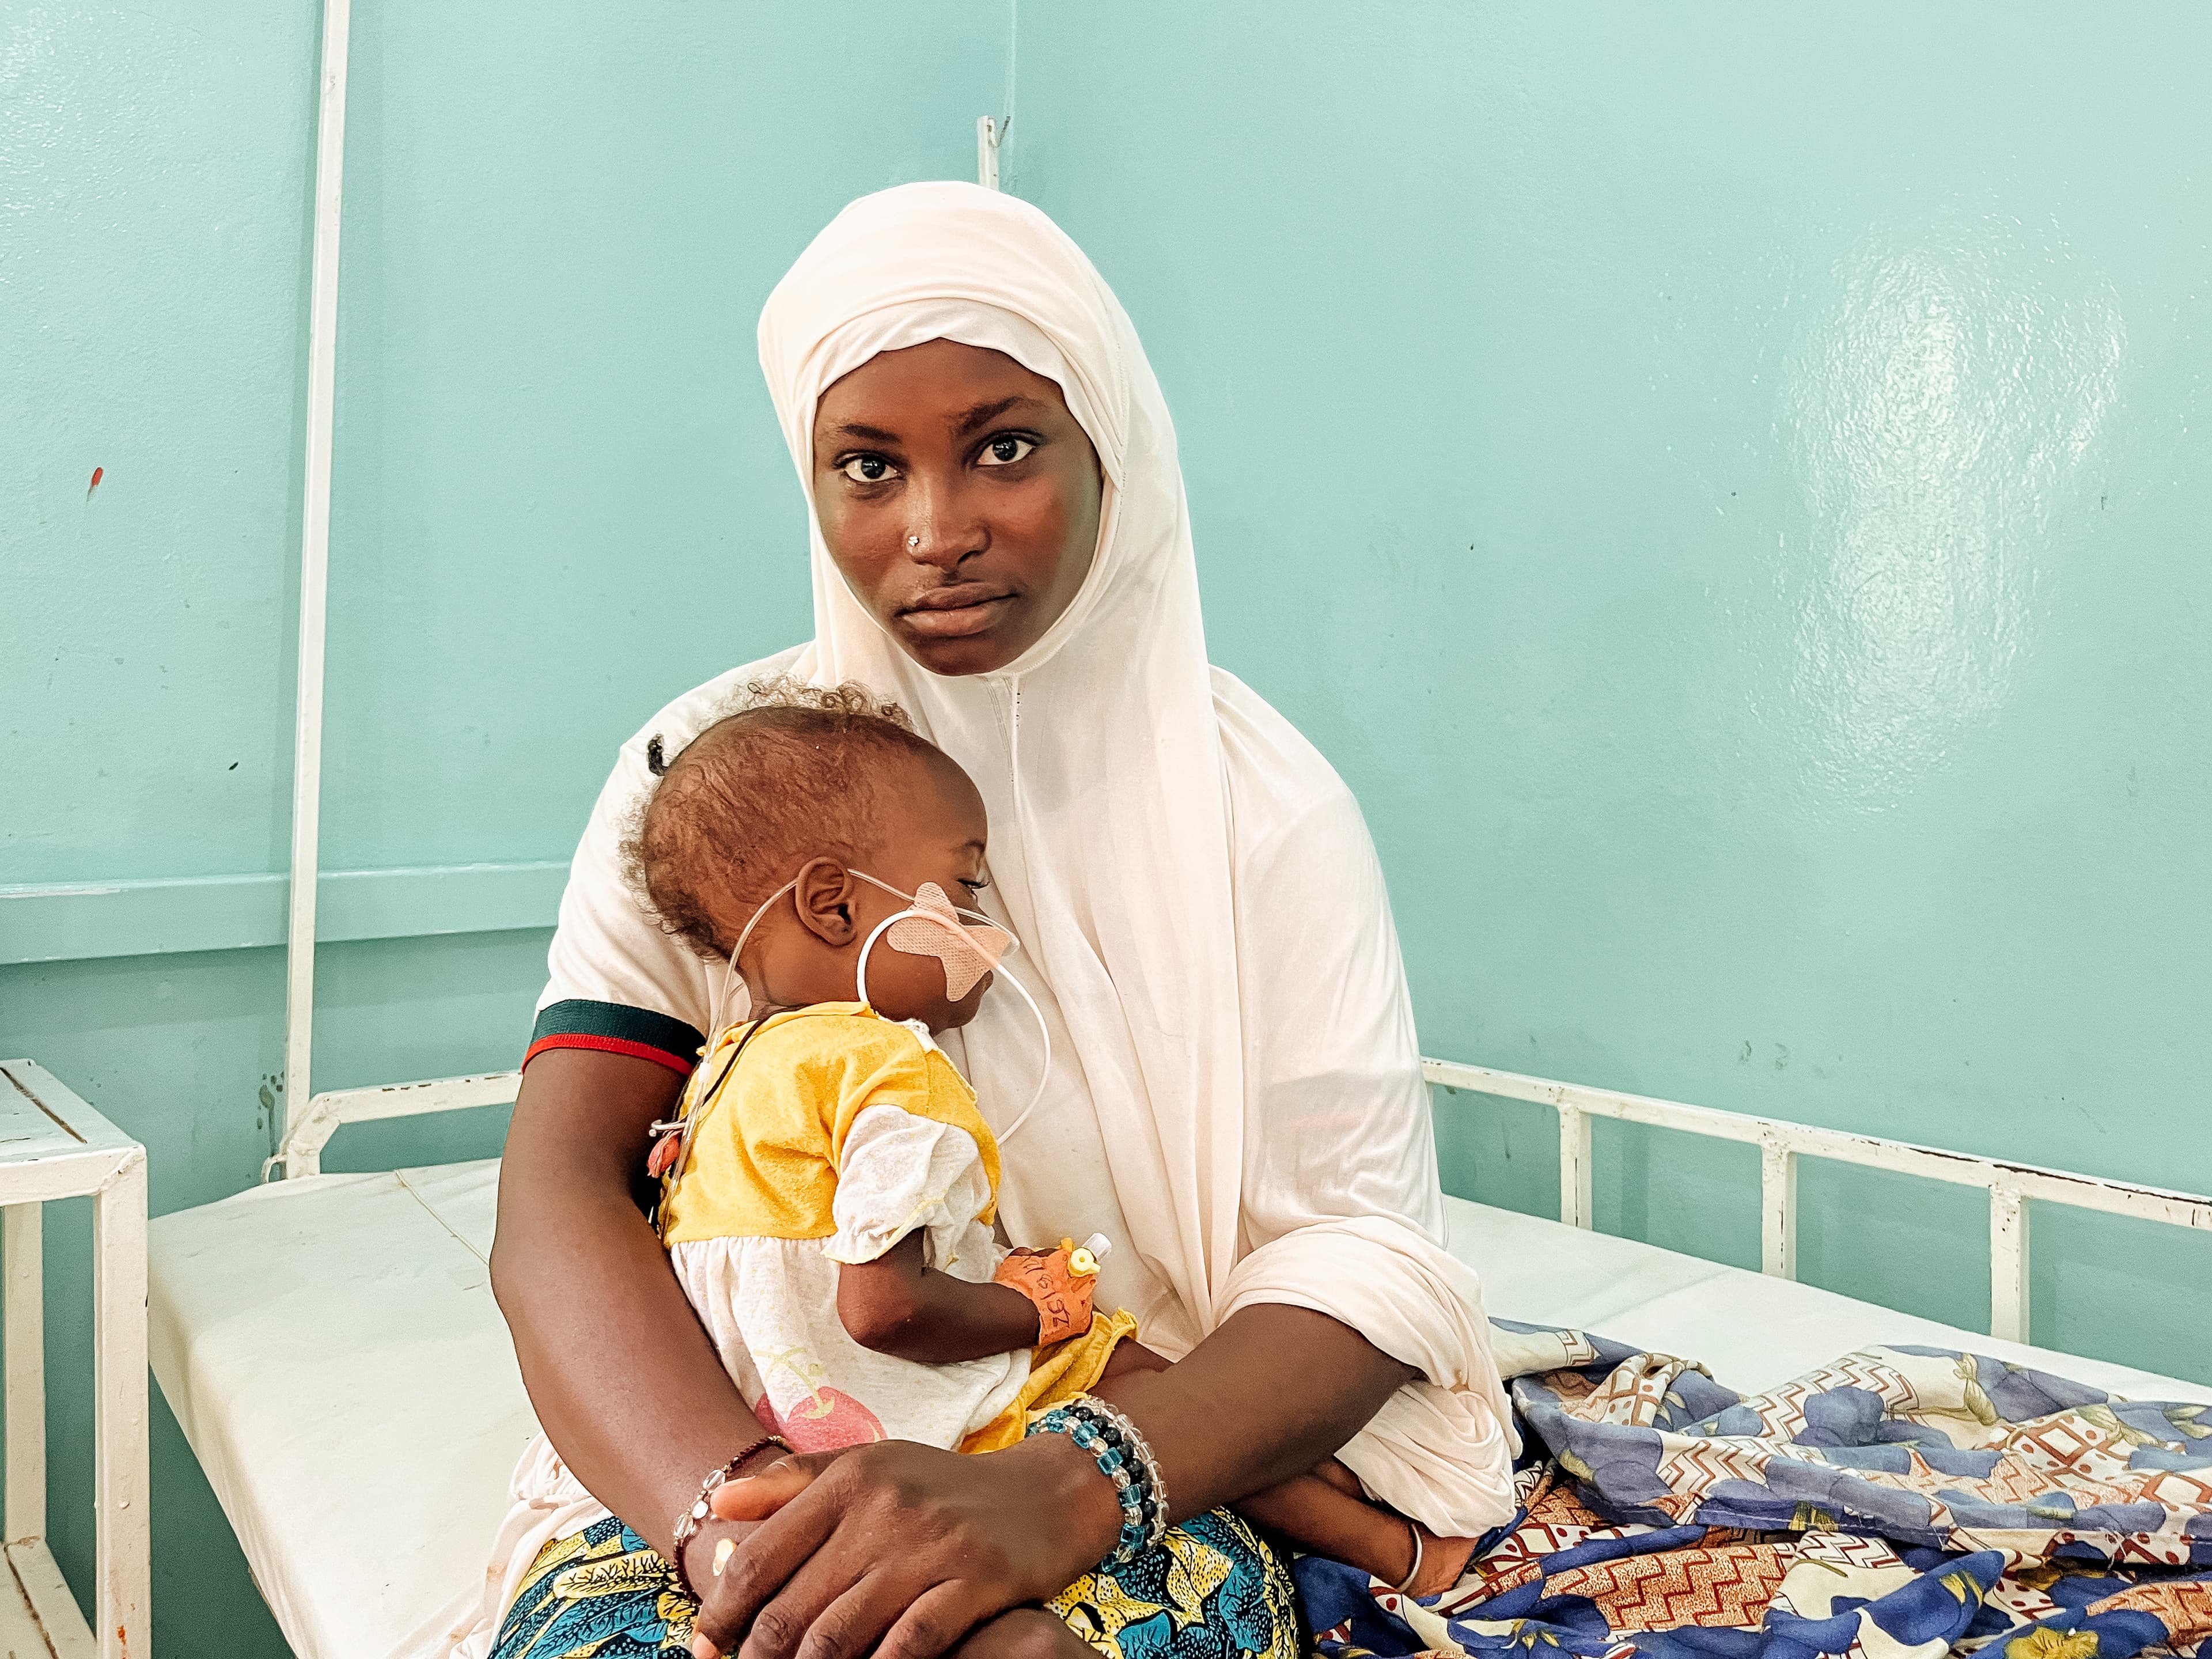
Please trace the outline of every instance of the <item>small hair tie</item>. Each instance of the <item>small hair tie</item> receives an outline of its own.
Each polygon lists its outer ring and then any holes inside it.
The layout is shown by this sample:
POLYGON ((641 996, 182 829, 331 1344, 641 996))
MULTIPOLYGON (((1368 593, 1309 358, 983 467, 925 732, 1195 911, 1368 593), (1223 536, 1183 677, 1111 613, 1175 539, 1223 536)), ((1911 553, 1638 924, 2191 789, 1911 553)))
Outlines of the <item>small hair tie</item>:
POLYGON ((662 738, 658 732, 650 737, 646 747, 646 759, 649 772, 657 777, 665 775, 666 763, 662 738))

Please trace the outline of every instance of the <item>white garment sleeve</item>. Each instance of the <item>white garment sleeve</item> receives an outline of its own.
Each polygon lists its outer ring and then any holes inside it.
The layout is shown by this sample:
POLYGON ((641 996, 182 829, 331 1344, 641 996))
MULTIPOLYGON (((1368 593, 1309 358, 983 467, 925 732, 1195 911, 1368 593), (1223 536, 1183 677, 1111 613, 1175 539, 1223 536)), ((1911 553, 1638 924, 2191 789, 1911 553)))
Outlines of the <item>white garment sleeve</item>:
POLYGON ((549 951, 549 981, 538 1005, 542 1010, 565 1000, 579 1000, 647 1010, 672 1017, 702 1032, 707 1020, 707 965, 682 943, 664 933, 626 877, 621 849, 655 780, 646 765, 642 738, 633 738, 619 752, 574 854, 560 908, 559 924, 549 951))
POLYGON ((795 649, 732 670, 668 704, 621 747, 575 852, 549 954, 549 981, 538 1005, 538 1021, 532 1048, 575 1046, 605 1048, 657 1059, 684 1073, 692 1068, 712 1015, 711 996, 722 977, 684 944, 665 933, 629 879, 621 850, 657 780, 647 764, 648 745, 657 738, 672 760, 703 725, 723 711, 744 683, 783 672, 799 654, 795 649))
POLYGON ((832 1207, 836 1231, 823 1243, 825 1254, 840 1263, 858 1264, 876 1260, 917 1228, 926 1230, 928 1266, 973 1280, 988 1278, 997 1265, 988 1229, 978 1221, 993 1196, 977 1141, 966 1130, 887 1104, 869 1106, 855 1117, 845 1139, 832 1207))
POLYGON ((1240 939, 1240 980, 1248 1024, 1249 1102, 1242 1210, 1248 1250, 1231 1274, 1218 1317, 1260 1303, 1306 1306, 1340 1320, 1424 1377, 1400 1390, 1340 1455, 1375 1494, 1444 1535, 1474 1536, 1509 1518, 1514 1507, 1510 1462, 1517 1448, 1508 1399, 1492 1354, 1479 1277, 1443 1248, 1444 1218, 1430 1111, 1400 951, 1380 867, 1356 803, 1340 784, 1250 853, 1239 875, 1239 917, 1265 917, 1266 949, 1240 939))

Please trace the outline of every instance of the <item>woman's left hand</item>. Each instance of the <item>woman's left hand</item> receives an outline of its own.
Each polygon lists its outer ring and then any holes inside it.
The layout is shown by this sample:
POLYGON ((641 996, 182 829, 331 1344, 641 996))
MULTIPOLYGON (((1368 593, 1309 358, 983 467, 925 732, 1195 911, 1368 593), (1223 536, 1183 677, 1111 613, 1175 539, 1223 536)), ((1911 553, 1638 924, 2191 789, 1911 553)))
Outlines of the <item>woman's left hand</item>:
POLYGON ((727 1482, 713 1498, 719 1519, 761 1522, 738 1544, 720 1576, 706 1581, 692 1646, 701 1659, 742 1650, 742 1659, 933 1659, 954 1648, 970 1629, 1000 1611, 1052 1597, 1112 1551, 1121 1523, 1116 1496, 1091 1459, 1066 1435, 1036 1436, 1002 1452, 971 1456, 898 1440, 850 1449, 836 1456, 782 1460, 757 1480, 727 1482))

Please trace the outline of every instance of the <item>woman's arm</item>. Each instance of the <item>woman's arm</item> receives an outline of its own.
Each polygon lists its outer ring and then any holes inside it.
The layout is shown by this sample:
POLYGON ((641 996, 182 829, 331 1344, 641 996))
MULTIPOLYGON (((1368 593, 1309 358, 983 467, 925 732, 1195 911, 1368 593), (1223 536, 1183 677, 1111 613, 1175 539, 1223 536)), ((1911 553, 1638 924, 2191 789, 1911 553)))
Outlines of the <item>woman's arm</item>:
MULTIPOLYGON (((716 1495, 717 1515, 760 1524, 707 1591, 696 1630, 705 1651, 732 1653, 744 1641, 746 1659, 787 1659, 806 1641, 810 1659, 855 1659, 873 1649, 884 1659, 928 1659, 949 1650, 970 1627, 1005 1608, 1053 1595, 1111 1552, 1121 1522, 1115 1489, 1070 1438, 1040 1435, 1002 1452, 969 1458, 896 1442, 855 1449, 835 1459, 797 1460, 816 1476, 811 1486, 775 1472, 725 1486, 716 1495)), ((1176 1522, 1307 1472, 1351 1437, 1413 1372, 1337 1321, 1304 1309, 1268 1304, 1237 1312, 1179 1364, 1118 1382, 1115 1397, 1153 1445, 1176 1522)))
POLYGON ((1162 1370, 1129 1372, 1116 1382, 1115 1401, 1139 1425, 1160 1462, 1175 1522, 1184 1520, 1312 1470, 1363 1428, 1393 1392, 1416 1376, 1413 1369, 1382 1352, 1346 1324, 1307 1309, 1277 1304, 1250 1306, 1233 1315, 1182 1360, 1162 1370))
POLYGON ((579 1048, 544 1052, 526 1069, 506 1142, 491 1269, 494 1290, 508 1323, 531 1401, 553 1447, 589 1492, 664 1554, 677 1516, 696 1498, 702 1478, 763 1434, 683 1294, 659 1241, 637 1203, 650 1125, 670 1112, 684 1084, 679 1073, 650 1060, 579 1048))
POLYGON ((1038 1340, 1040 1322, 1037 1306, 1020 1291, 994 1282, 969 1282, 926 1266, 923 1234, 917 1230, 872 1262, 841 1264, 836 1299, 840 1322, 857 1343, 875 1352, 922 1364, 944 1364, 987 1358, 1030 1346, 1038 1340))

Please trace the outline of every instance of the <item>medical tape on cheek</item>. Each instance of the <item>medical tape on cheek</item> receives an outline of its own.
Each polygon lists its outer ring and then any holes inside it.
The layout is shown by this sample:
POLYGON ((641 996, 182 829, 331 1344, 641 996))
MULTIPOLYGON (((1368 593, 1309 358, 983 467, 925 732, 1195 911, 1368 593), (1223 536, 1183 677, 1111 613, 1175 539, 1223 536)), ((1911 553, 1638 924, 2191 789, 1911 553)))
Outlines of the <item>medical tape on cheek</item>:
POLYGON ((1024 1108, 997 1136, 1002 1145, 1022 1127, 1041 1103, 1050 1075, 1052 1048, 1050 1028, 1035 999, 1012 972, 999 968, 1006 953, 1019 943, 1009 931, 953 905, 939 886, 927 882, 911 896, 862 871, 850 873, 906 902, 909 908, 878 924, 864 942, 856 968, 856 994, 862 1004, 869 1003, 866 975, 871 953, 878 941, 889 938, 902 953, 933 957, 945 968, 949 994, 956 1002, 988 973, 996 972, 1018 994, 1037 1024, 1043 1057, 1036 1087, 1024 1108), (900 943, 897 930, 907 930, 908 943, 900 943))
POLYGON ((861 1000, 866 1001, 865 965, 876 942, 885 939, 902 953, 935 958, 945 971, 949 996, 957 1002, 985 975, 994 970, 1008 951, 1019 947, 1014 935, 977 913, 955 905, 938 884, 926 881, 913 895, 855 868, 848 873, 901 900, 907 908, 879 924, 863 946, 859 989, 861 1000))
POLYGON ((922 883, 914 897, 915 912, 894 920, 884 933, 885 943, 904 954, 936 957, 945 970, 948 999, 957 1003, 981 981, 995 969, 1012 941, 1011 934, 993 924, 969 921, 962 917, 945 893, 933 883, 922 883))

